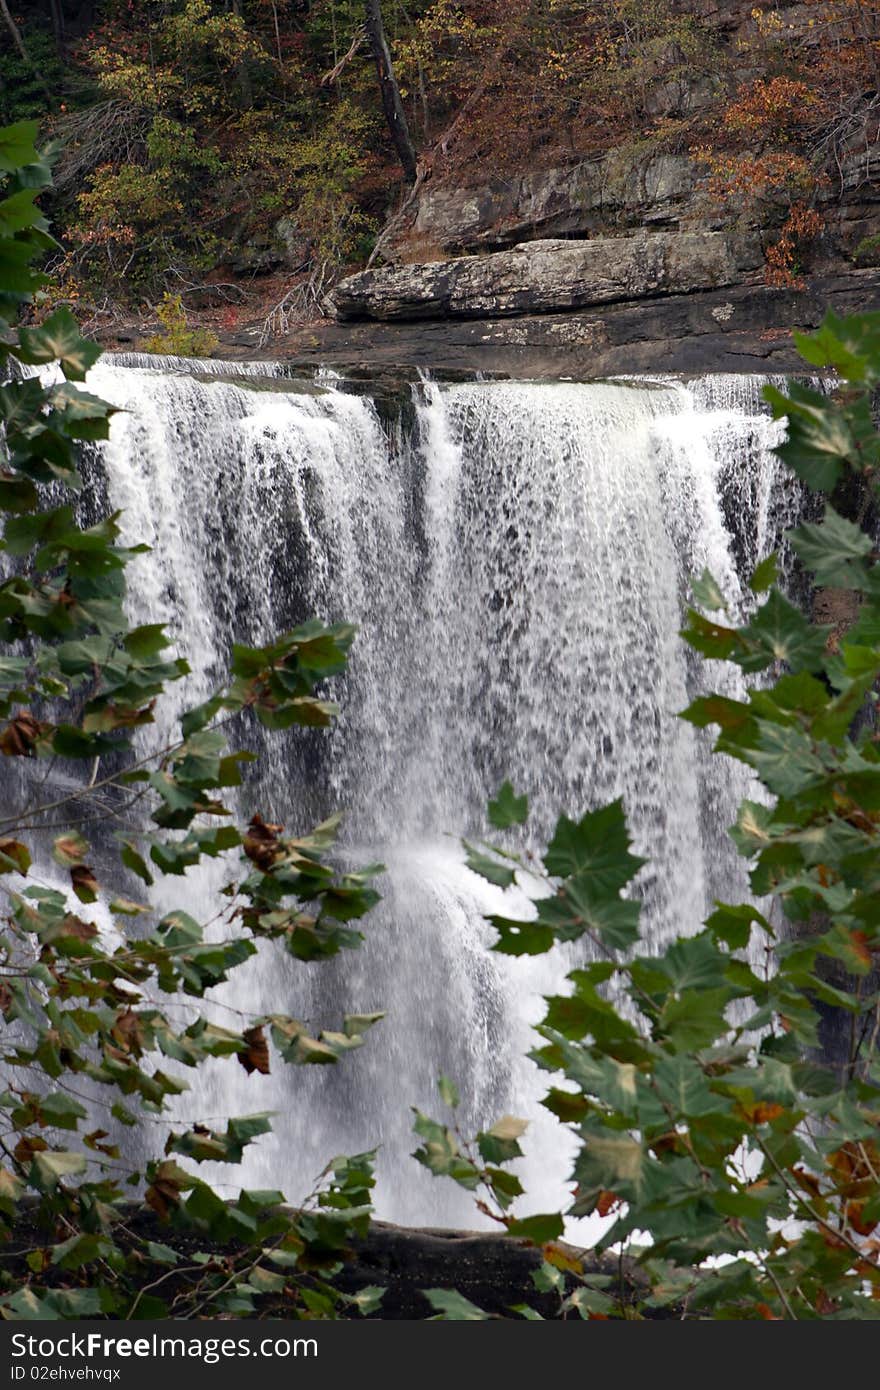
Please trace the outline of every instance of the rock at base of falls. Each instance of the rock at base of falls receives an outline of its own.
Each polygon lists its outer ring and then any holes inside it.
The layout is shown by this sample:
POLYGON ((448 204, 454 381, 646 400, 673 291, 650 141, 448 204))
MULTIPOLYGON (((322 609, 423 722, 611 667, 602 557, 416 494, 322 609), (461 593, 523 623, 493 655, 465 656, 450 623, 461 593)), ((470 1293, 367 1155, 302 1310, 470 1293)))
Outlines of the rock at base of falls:
MULTIPOLYGON (((351 1242, 351 1254, 340 1273, 329 1282, 343 1295, 353 1295, 367 1287, 381 1286, 386 1290, 381 1306, 373 1316, 376 1320, 427 1320, 434 1312, 422 1290, 431 1289, 455 1290, 493 1318, 519 1318, 511 1309, 525 1303, 547 1319, 559 1318, 560 1298, 558 1292, 538 1293, 532 1277, 543 1261, 542 1249, 502 1233, 406 1227, 374 1220, 366 1237, 351 1242)), ((215 1247, 198 1228, 186 1231, 163 1224, 149 1208, 132 1203, 123 1207, 125 1227, 140 1239, 160 1242, 185 1258, 195 1251, 213 1250, 219 1256, 244 1249, 235 1241, 215 1247)), ((616 1255, 596 1255, 558 1242, 559 1249, 583 1264, 584 1274, 612 1275, 617 1288, 621 1279, 625 1297, 636 1303, 648 1295, 648 1281, 628 1257, 621 1263, 616 1255)), ((46 1236, 36 1219, 36 1203, 26 1203, 4 1252, 9 1275, 24 1282, 29 1277, 24 1257, 46 1236)), ((644 1310, 643 1317, 665 1319, 680 1315, 675 1307, 644 1310)), ((174 1297, 178 1275, 170 1270, 164 1292, 166 1299, 174 1297)), ((284 1303, 279 1300, 278 1307, 265 1308, 260 1316, 285 1317, 284 1303)), ((359 1313, 340 1308, 341 1317, 361 1318, 359 1313)))
MULTIPOLYGON (((544 1261, 541 1249, 501 1233, 425 1228, 410 1228, 374 1221, 365 1240, 354 1243, 355 1257, 333 1282, 342 1292, 352 1294, 368 1286, 381 1286, 387 1289, 377 1317, 382 1320, 423 1320, 432 1316, 432 1309, 422 1290, 439 1288, 455 1290, 492 1317, 517 1318, 511 1308, 525 1303, 547 1319, 559 1318, 559 1293, 537 1293, 532 1276, 544 1261)), ((572 1258, 583 1260, 584 1272, 621 1277, 618 1256, 593 1256, 573 1247, 560 1245, 572 1258)), ((623 1272, 624 1286, 635 1302, 647 1293, 647 1283, 639 1277, 631 1261, 626 1260, 623 1272)), ((674 1310, 663 1310, 660 1316, 675 1316, 674 1310)))

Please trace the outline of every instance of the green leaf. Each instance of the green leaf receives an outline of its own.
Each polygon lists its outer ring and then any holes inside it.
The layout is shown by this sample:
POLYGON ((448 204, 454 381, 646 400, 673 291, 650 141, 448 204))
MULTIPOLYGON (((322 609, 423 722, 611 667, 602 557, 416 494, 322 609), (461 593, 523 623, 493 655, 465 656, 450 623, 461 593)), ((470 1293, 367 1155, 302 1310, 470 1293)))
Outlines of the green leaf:
POLYGON ((350 1298, 351 1304, 358 1309, 362 1317, 370 1317, 380 1309, 387 1289, 383 1286, 376 1286, 368 1285, 361 1289, 350 1298))
POLYGON ((31 1180, 38 1189, 45 1192, 54 1190, 62 1179, 83 1173, 86 1169, 86 1160, 82 1154, 73 1152, 48 1150, 34 1154, 31 1172, 31 1180))
POLYGON ((361 1014, 345 1015, 343 1022, 343 1032, 348 1038, 360 1037, 376 1024, 384 1019, 386 1015, 384 1011, 376 1011, 369 1014, 361 1014))
POLYGON ((581 1285, 571 1293, 562 1305, 562 1312, 573 1310, 577 1312, 582 1319, 588 1320, 592 1314, 607 1317, 616 1311, 616 1306, 612 1299, 598 1290, 585 1285, 581 1285))
POLYGON ((625 1201, 640 1205, 648 1192, 648 1154, 642 1142, 627 1134, 615 1134, 611 1132, 593 1132, 585 1136, 584 1146, 576 1161, 575 1171, 581 1191, 574 1210, 579 1213, 592 1210, 601 1192, 612 1192, 625 1201))
POLYGON ((0 127, 0 171, 15 172, 22 168, 38 161, 39 157, 35 145, 39 132, 39 122, 35 120, 27 120, 0 127))
POLYGON ((62 1316, 54 1307, 50 1298, 40 1298, 31 1288, 23 1287, 10 1296, 4 1297, 0 1305, 4 1310, 8 1310, 18 1319, 33 1321, 59 1320, 62 1316))
POLYGON ((785 662, 795 671, 817 671, 821 669, 830 627, 813 625, 778 589, 773 589, 765 602, 748 624, 740 631, 751 649, 736 658, 739 665, 747 672, 762 670, 773 661, 785 662))
POLYGON ((104 1257, 108 1248, 108 1242, 100 1236, 92 1233, 76 1233, 64 1242, 52 1248, 52 1263, 63 1269, 70 1270, 77 1269, 104 1257))
POLYGON ((439 1316, 439 1320, 460 1320, 464 1321, 487 1320, 489 1315, 484 1312, 458 1292, 448 1289, 428 1289, 422 1291, 439 1316))
POLYGON ((120 858, 126 867, 149 887, 153 885, 153 877, 142 858, 133 846, 131 840, 123 840, 120 858))
POLYGON ((691 578, 691 589, 694 599, 700 606, 708 611, 727 611, 727 605, 726 600, 717 582, 708 570, 704 569, 699 578, 691 578))
POLYGON ((3 239, 0 242, 0 284, 4 295, 15 296, 17 300, 31 298, 35 290, 43 283, 43 279, 32 270, 33 249, 27 242, 3 239))
POLYGON ((537 1291, 544 1293, 563 1293, 566 1285, 565 1272, 545 1259, 540 1266, 532 1272, 532 1282, 537 1291))
POLYGON ((458 1142, 450 1129, 415 1110, 414 1130, 424 1141, 421 1147, 414 1152, 413 1157, 437 1176, 449 1177, 468 1190, 475 1190, 480 1184, 480 1175, 478 1169, 460 1153, 458 1142))
POLYGON ((585 815, 576 823, 564 815, 559 818, 554 835, 544 856, 544 863, 548 873, 561 877, 577 874, 580 881, 590 881, 600 893, 616 893, 630 881, 645 861, 630 854, 630 840, 621 799, 585 815))
POLYGON ((438 1078, 438 1088, 441 1098, 446 1105, 452 1109, 457 1108, 460 1098, 458 1089, 454 1082, 442 1075, 438 1078))
POLYGON ((506 888, 512 885, 515 879, 515 873, 512 868, 495 858, 491 857, 469 843, 463 840, 462 844, 466 852, 466 865, 470 870, 486 880, 502 888, 506 888))
POLYGON ((752 592, 759 594, 767 591, 776 583, 778 575, 778 558, 775 553, 771 553, 757 565, 749 581, 749 586, 752 592))
POLYGON ((674 1045, 677 1051, 696 1051, 711 1044, 729 1030, 724 1010, 731 1001, 732 992, 729 986, 720 986, 714 989, 690 989, 669 997, 663 1007, 660 1017, 660 1025, 665 1035, 674 1045))
POLYGON ((40 1098, 39 1106, 44 1121, 53 1127, 68 1130, 76 1130, 79 1120, 86 1117, 87 1111, 76 1099, 64 1093, 52 1092, 40 1098))
POLYGON ((774 935, 773 930, 766 918, 752 904, 741 904, 733 906, 716 902, 715 909, 706 920, 706 926, 715 938, 724 942, 733 950, 746 948, 750 940, 752 924, 758 924, 771 939, 774 935))
POLYGON ((40 212, 33 203, 38 190, 25 188, 18 191, 0 201, 0 238, 10 237, 21 231, 31 227, 48 225, 40 212))
POLYGON ((518 1142, 528 1127, 527 1121, 508 1115, 503 1117, 487 1131, 477 1134, 477 1141, 480 1154, 486 1162, 495 1164, 509 1161, 520 1156, 522 1152, 518 1142))
POLYGON ((829 311, 818 329, 809 335, 795 330, 792 336, 800 356, 814 366, 833 369, 843 379, 852 383, 872 386, 880 382, 880 313, 855 314, 842 318, 829 311))
POLYGON ((658 1061, 654 1070, 654 1082, 659 1098, 671 1110, 670 1121, 677 1122, 725 1112, 728 1107, 725 1101, 712 1093, 701 1067, 690 1056, 665 1056, 658 1061))
POLYGON ((792 544, 806 567, 813 572, 818 584, 833 587, 858 589, 864 587, 867 574, 863 561, 872 553, 873 545, 871 538, 858 526, 840 516, 829 502, 821 524, 806 523, 789 533, 792 544))
POLYGON ((558 1212, 528 1216, 519 1220, 513 1219, 508 1220, 508 1234, 512 1237, 526 1239, 537 1245, 542 1245, 560 1238, 564 1229, 563 1218, 558 1212))
POLYGON ((520 921, 492 914, 488 919, 499 933, 499 940, 491 947, 496 952, 515 956, 544 954, 551 949, 554 943, 554 935, 551 927, 532 921, 520 921))
POLYGON ((505 781, 498 793, 496 798, 489 801, 488 812, 490 822, 496 829, 505 829, 526 823, 528 815, 528 799, 526 795, 520 796, 515 795, 512 785, 509 781, 505 781))
POLYGON ((771 826, 773 815, 772 808, 760 803, 745 800, 740 804, 736 824, 729 832, 741 855, 750 857, 758 853, 770 843, 772 837, 771 826))
POLYGON ((48 1296, 46 1301, 63 1319, 76 1320, 98 1317, 103 1311, 99 1288, 90 1289, 69 1289, 53 1290, 48 1296))
POLYGON ((710 933, 702 932, 692 937, 681 938, 670 944, 662 954, 650 964, 664 973, 675 991, 680 992, 690 989, 713 989, 723 982, 728 958, 720 953, 710 933))
POLYGON ((31 365, 47 364, 58 360, 67 380, 83 381, 89 369, 97 360, 101 352, 100 345, 83 338, 74 317, 66 307, 60 307, 45 320, 39 328, 21 328, 20 333, 20 348, 17 353, 21 361, 31 365))
POLYGON ((757 722, 759 732, 757 746, 743 751, 742 756, 758 773, 769 789, 779 797, 792 797, 822 784, 827 776, 825 764, 815 751, 813 739, 802 728, 781 725, 762 720, 757 722))
POLYGON ((764 397, 770 403, 775 418, 788 420, 787 439, 775 452, 813 490, 831 494, 840 478, 845 465, 856 461, 862 453, 867 453, 866 463, 876 450, 876 441, 872 449, 863 449, 862 444, 870 444, 874 433, 868 401, 842 409, 825 394, 791 381, 786 395, 771 385, 764 388, 764 397))
POLYGON ((164 1244, 151 1241, 146 1241, 145 1250, 148 1257, 155 1262, 166 1265, 176 1265, 181 1258, 179 1252, 164 1244))
POLYGON ((601 937, 603 945, 614 950, 626 950, 638 940, 640 905, 638 901, 621 898, 617 890, 607 888, 603 880, 589 872, 572 876, 563 883, 556 896, 538 900, 539 923, 550 927, 561 941, 578 940, 588 930, 601 937))
POLYGON ((736 630, 710 619, 693 609, 689 609, 687 615, 689 626, 680 633, 692 647, 706 657, 721 660, 729 659, 737 646, 737 634, 736 630))

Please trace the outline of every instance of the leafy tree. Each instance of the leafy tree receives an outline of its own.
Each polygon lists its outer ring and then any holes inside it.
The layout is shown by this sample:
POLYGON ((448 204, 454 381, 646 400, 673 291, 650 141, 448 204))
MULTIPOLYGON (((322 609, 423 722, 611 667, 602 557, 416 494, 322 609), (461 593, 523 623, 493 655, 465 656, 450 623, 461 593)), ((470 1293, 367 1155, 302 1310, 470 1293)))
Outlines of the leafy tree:
MULTIPOLYGON (((357 922, 376 901, 375 867, 337 873, 329 860, 337 821, 297 834, 253 816, 240 826, 224 801, 252 754, 227 748, 226 733, 255 719, 268 730, 328 726, 336 709, 319 688, 344 668, 353 629, 311 622, 258 649, 234 647, 229 680, 212 698, 181 715, 179 734, 168 742, 150 738, 158 702, 187 671, 160 625, 131 626, 125 613, 125 569, 134 551, 119 545, 118 514, 87 525, 77 515, 79 449, 108 435, 112 408, 79 387, 100 352, 62 308, 36 328, 14 328, 18 311, 40 293, 43 279, 31 266, 53 243, 35 200, 49 184, 49 168, 35 147, 35 122, 0 130, 0 328, 4 577, 0 583, 0 751, 9 761, 0 826, 0 1011, 5 1019, 0 1088, 0 1315, 6 1318, 148 1317, 279 1311, 294 1318, 333 1317, 341 1303, 330 1283, 351 1233, 363 1234, 371 1216, 372 1154, 335 1159, 299 1212, 285 1208, 280 1191, 244 1191, 230 1203, 178 1159, 238 1164, 247 1145, 271 1127, 266 1113, 232 1118, 218 1130, 194 1116, 176 1126, 167 1105, 186 1088, 185 1073, 212 1057, 265 1074, 275 1063, 332 1064, 359 1045, 380 1014, 348 1016, 338 1028, 316 1033, 293 1016, 256 1014, 221 1028, 198 1005, 261 948, 310 964, 360 944, 357 922), (201 923, 184 910, 159 911, 150 902, 153 884, 223 855, 229 880, 201 923), (116 866, 96 875, 90 841, 96 834, 113 845, 116 866), (115 925, 102 933, 83 909, 101 896, 115 925), (164 1001, 170 996, 195 1002, 189 1023, 164 1001), (42 761, 43 775, 16 778, 14 759, 29 771, 42 761), (47 369, 40 375, 12 371, 16 364, 47 369), (114 1135, 128 1129, 137 1139, 131 1146, 114 1135), (123 890, 138 880, 137 901, 123 890)), ((346 1303, 370 1312, 381 1291, 369 1290, 346 1303)))
MULTIPOLYGON (((840 319, 829 313, 819 331, 796 339, 809 366, 838 373, 841 385, 832 396, 800 384, 764 390, 776 417, 788 419, 787 440, 777 451, 807 487, 825 497, 822 519, 798 526, 789 538, 815 585, 856 615, 849 627, 815 626, 776 586, 774 557, 760 563, 750 584, 763 601, 744 624, 732 619, 710 574, 698 581, 685 638, 704 657, 732 662, 754 682, 742 700, 714 694, 696 700, 682 716, 699 728, 717 727, 716 752, 747 764, 765 788, 761 801, 744 801, 730 835, 751 867, 752 902, 716 903, 702 930, 649 953, 639 932, 639 903, 630 888, 642 862, 632 852, 621 802, 572 818, 562 815, 539 862, 502 844, 468 849, 470 867, 494 883, 531 885, 536 900, 529 920, 492 916, 499 952, 542 955, 559 942, 585 941, 592 958, 569 975, 567 992, 548 999, 535 1062, 555 1077, 544 1103, 576 1136, 574 1216, 614 1216, 598 1250, 623 1248, 632 1256, 644 1293, 587 1272, 557 1240, 563 1228, 558 1213, 518 1220, 508 1210, 521 1187, 508 1165, 518 1156, 523 1123, 507 1118, 469 1143, 451 1127, 418 1115, 419 1162, 486 1196, 481 1205, 512 1234, 531 1238, 545 1250, 536 1286, 559 1291, 560 1316, 633 1318, 673 1309, 680 1318, 875 1319, 880 1308, 880 1162, 880 992, 880 743, 875 716, 880 676, 880 573, 875 536, 880 439, 872 417, 872 398, 880 383, 880 314, 840 319)), ((528 819, 527 802, 507 785, 489 809, 492 826, 511 835, 528 819)), ((474 1318, 479 1312, 434 1295, 439 1317, 474 1318)), ((443 1082, 443 1098, 454 1107, 455 1092, 443 1082)))
POLYGON ((143 350, 152 353, 201 358, 210 356, 218 342, 217 336, 207 329, 190 329, 187 324, 187 316, 180 296, 166 292, 156 311, 162 330, 144 341, 143 350))

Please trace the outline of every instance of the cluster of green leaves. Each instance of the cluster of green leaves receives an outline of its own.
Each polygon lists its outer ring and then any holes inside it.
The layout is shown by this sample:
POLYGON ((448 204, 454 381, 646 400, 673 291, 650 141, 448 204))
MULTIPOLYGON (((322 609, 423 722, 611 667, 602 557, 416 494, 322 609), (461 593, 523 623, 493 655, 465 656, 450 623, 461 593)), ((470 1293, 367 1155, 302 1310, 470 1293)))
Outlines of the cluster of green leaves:
POLYGON ((3 51, 0 57, 0 123, 5 124, 44 116, 51 103, 51 97, 61 90, 65 77, 64 68, 51 30, 44 24, 39 22, 21 26, 26 56, 5 37, 3 51))
MULTIPOLYGON (((359 254, 374 222, 353 192, 368 166, 371 144, 383 126, 365 50, 347 73, 348 92, 321 84, 363 22, 362 3, 310 6, 302 20, 286 4, 238 3, 233 7, 208 0, 147 0, 134 12, 107 3, 98 9, 96 30, 74 52, 74 70, 94 86, 94 119, 79 109, 59 115, 53 127, 62 145, 63 214, 70 251, 58 274, 65 295, 111 293, 121 301, 152 299, 163 289, 231 262, 243 273, 277 270, 292 254, 285 240, 292 233, 304 257, 333 272, 359 254)), ((175 325, 163 324, 166 339, 175 325)))
MULTIPOLYGON (((229 681, 212 698, 182 714, 178 738, 149 747, 157 701, 189 668, 169 655, 162 625, 130 626, 125 612, 125 569, 133 550, 120 546, 116 515, 86 527, 60 495, 78 491, 77 445, 107 437, 112 409, 78 386, 99 353, 62 308, 37 328, 14 328, 15 313, 39 291, 43 280, 30 266, 52 241, 34 198, 47 186, 49 170, 35 148, 35 123, 0 130, 0 363, 2 549, 7 561, 0 587, 0 752, 9 759, 46 764, 42 779, 6 777, 0 831, 0 1008, 4 1022, 0 1093, 0 1317, 185 1316, 204 1311, 257 1314, 273 1309, 294 1317, 332 1317, 340 1303, 329 1284, 350 1235, 362 1234, 370 1211, 371 1155, 337 1160, 303 1211, 285 1209, 281 1193, 245 1192, 232 1204, 170 1156, 238 1165, 246 1145, 270 1128, 267 1114, 230 1118, 224 1130, 211 1130, 195 1116, 181 1133, 169 1127, 165 1104, 188 1086, 183 1074, 212 1057, 260 1074, 271 1070, 271 1049, 285 1064, 331 1064, 356 1047, 381 1014, 348 1015, 339 1029, 317 1032, 286 1014, 247 1015, 236 1029, 221 1027, 197 1010, 171 1012, 162 997, 205 999, 264 944, 305 963, 360 945, 356 922, 378 901, 372 882, 381 865, 338 874, 329 862, 337 820, 296 836, 256 815, 239 827, 223 797, 241 784, 241 764, 254 755, 228 749, 223 726, 252 717, 271 730, 328 726, 336 710, 317 688, 344 668, 354 629, 309 623, 259 649, 234 647, 229 681), (157 911, 148 899, 155 881, 225 854, 229 878, 203 922, 183 910, 157 911), (116 845, 117 863, 101 890, 84 830, 116 845), (102 932, 72 904, 100 901, 114 920, 115 932, 102 932), (193 1231, 204 1236, 207 1250, 184 1267, 174 1247, 177 1233, 191 1249, 193 1231), (51 855, 66 890, 41 881, 51 855), (10 371, 13 363, 50 369, 47 377, 10 371), (146 1228, 156 1219, 169 1228, 160 1245, 146 1228), (135 1131, 134 1157, 112 1136, 135 1131), (139 879, 137 902, 118 889, 139 879), (51 791, 59 762, 66 775, 51 791)), ((376 1290, 354 1301, 362 1313, 376 1306, 376 1290)))
MULTIPOLYGON (((788 418, 787 439, 777 452, 806 485, 825 495, 824 516, 791 532, 791 542, 818 590, 834 597, 851 619, 832 628, 815 625, 774 586, 775 560, 763 561, 751 582, 762 601, 745 624, 730 620, 718 584, 706 573, 697 583, 685 638, 698 652, 760 677, 741 700, 715 694, 696 700, 682 716, 700 728, 717 727, 716 751, 748 765, 766 789, 765 800, 744 802, 731 834, 751 866, 752 903, 717 904, 700 931, 646 951, 631 883, 641 863, 632 855, 621 803, 560 821, 540 863, 498 845, 467 848, 469 866, 498 885, 520 880, 536 898, 530 921, 492 917, 501 953, 541 953, 558 941, 585 940, 592 958, 568 976, 568 992, 548 999, 535 1062, 558 1077, 543 1103, 577 1135, 575 1216, 615 1216, 597 1248, 624 1248, 635 1258, 648 1289, 638 1306, 569 1267, 559 1273, 570 1307, 584 1317, 643 1316, 674 1309, 678 1316, 724 1318, 875 1319, 880 1309, 880 1054, 880 1010, 876 966, 880 950, 880 740, 875 717, 880 667, 880 568, 872 530, 880 451, 871 405, 880 381, 880 314, 840 320, 829 314, 818 332, 796 338, 805 361, 841 379, 833 394, 794 384, 787 396, 770 386, 765 392, 776 416, 788 418)), ((509 1188, 496 1179, 478 1138, 483 1165, 440 1127, 419 1116, 420 1161, 468 1187, 486 1183, 508 1230, 522 1232, 506 1211, 509 1188)), ((498 830, 525 823, 528 804, 507 785, 489 811, 498 830)), ((549 1223, 536 1239, 556 1239, 549 1223)))

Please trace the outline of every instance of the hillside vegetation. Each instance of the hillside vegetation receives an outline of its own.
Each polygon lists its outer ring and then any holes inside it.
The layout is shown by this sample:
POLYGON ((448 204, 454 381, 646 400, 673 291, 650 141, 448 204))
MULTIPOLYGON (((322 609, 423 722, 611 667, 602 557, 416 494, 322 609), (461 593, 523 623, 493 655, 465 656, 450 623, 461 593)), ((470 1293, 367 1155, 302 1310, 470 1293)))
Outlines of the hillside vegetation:
MULTIPOLYGON (((699 169, 703 216, 717 226, 745 219, 773 232, 765 241, 769 284, 797 285, 823 232, 825 210, 852 181, 852 159, 870 155, 877 137, 880 84, 880 3, 876 0, 809 0, 794 6, 696 0, 382 0, 381 13, 416 164, 408 168, 387 121, 367 24, 376 6, 353 0, 22 0, 0 6, 0 121, 39 117, 59 147, 53 213, 65 249, 53 265, 52 297, 78 305, 95 328, 127 310, 150 314, 164 293, 181 297, 183 311, 206 310, 215 327, 229 329, 294 290, 292 309, 303 320, 320 313, 327 289, 344 270, 361 267, 415 184, 465 186, 617 152, 636 161, 661 153, 692 155, 699 169)), ((861 237, 849 250, 860 264, 876 260, 880 238, 861 237)), ((431 260, 430 234, 401 254, 431 260)))

